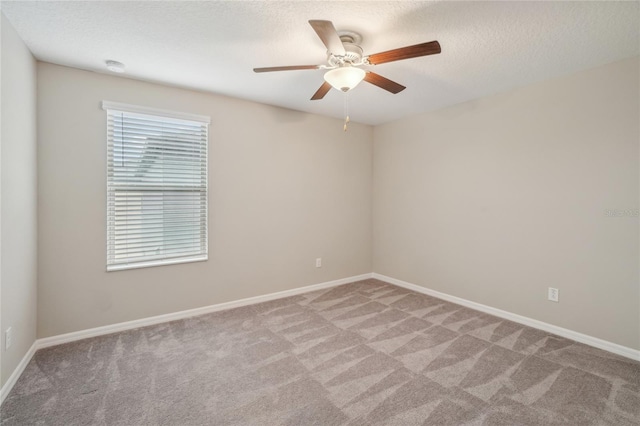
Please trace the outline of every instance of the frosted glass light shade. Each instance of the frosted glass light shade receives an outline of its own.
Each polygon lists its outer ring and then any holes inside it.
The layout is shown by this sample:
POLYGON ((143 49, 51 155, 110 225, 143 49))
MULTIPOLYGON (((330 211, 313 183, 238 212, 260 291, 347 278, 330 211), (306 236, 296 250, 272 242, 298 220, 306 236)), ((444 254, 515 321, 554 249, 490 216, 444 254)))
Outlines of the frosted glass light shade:
POLYGON ((325 73, 324 78, 331 86, 341 91, 346 92, 357 86, 364 78, 366 73, 363 69, 346 65, 345 67, 340 67, 329 71, 325 73))

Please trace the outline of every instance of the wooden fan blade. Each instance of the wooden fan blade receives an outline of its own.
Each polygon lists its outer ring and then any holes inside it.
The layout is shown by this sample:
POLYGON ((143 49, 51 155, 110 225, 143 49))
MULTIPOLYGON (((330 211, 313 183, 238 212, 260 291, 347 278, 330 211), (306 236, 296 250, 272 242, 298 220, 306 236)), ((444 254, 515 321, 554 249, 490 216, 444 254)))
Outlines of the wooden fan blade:
POLYGON ((437 40, 424 43, 391 50, 367 56, 370 64, 375 65, 400 60, 441 53, 441 48, 437 40))
POLYGON ((309 22, 326 47, 329 52, 338 56, 344 56, 346 53, 344 47, 336 30, 331 21, 321 20, 310 20, 309 22))
POLYGON ((319 69, 319 66, 315 65, 302 65, 300 66, 286 66, 272 67, 254 68, 253 71, 257 73, 267 72, 280 71, 300 70, 304 70, 319 69))
POLYGON ((332 86, 328 83, 326 82, 325 81, 312 97, 311 100, 318 100, 323 99, 325 95, 329 92, 332 86))
POLYGON ((367 72, 364 78, 364 80, 370 83, 388 91, 394 94, 398 93, 405 89, 406 87, 384 77, 378 74, 371 72, 367 72))

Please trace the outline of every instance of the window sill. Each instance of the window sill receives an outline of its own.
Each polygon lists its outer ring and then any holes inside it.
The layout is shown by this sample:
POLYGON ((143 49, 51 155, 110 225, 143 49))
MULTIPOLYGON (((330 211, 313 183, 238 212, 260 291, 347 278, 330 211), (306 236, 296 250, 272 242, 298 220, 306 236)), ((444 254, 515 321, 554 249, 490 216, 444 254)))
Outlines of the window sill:
POLYGON ((125 264, 108 265, 106 269, 108 273, 109 272, 119 271, 123 270, 144 268, 177 264, 196 262, 207 261, 209 256, 206 253, 205 255, 201 255, 184 258, 171 259, 161 260, 156 260, 144 262, 125 264))

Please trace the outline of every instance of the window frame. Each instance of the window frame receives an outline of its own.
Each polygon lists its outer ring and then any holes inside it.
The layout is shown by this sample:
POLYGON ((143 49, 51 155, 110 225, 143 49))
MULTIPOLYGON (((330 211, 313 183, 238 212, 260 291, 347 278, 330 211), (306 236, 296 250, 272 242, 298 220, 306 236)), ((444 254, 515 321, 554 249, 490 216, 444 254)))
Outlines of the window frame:
MULTIPOLYGON (((105 222, 106 238, 106 272, 125 270, 204 261, 208 260, 208 247, 209 243, 208 232, 209 170, 209 126, 211 121, 210 117, 206 116, 168 110, 154 108, 109 101, 102 101, 101 106, 105 113, 107 137, 106 180, 106 218, 105 222), (203 126, 206 132, 204 154, 205 177, 204 182, 204 250, 192 255, 168 255, 164 258, 147 260, 131 260, 115 263, 110 259, 111 244, 116 242, 110 238, 110 197, 115 191, 111 189, 113 184, 109 172, 109 166, 113 161, 113 153, 110 153, 110 145, 116 141, 110 140, 109 130, 110 128, 109 117, 112 112, 128 114, 132 116, 139 115, 149 116, 161 120, 179 120, 192 122, 203 126)), ((202 235, 202 227, 193 227, 199 229, 202 235)))

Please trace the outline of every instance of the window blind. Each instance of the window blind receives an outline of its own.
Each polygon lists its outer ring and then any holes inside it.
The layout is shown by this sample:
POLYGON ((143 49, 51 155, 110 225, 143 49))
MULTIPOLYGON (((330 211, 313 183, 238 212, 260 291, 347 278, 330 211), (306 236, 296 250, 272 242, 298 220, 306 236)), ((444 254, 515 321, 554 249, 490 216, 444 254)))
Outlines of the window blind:
POLYGON ((164 112, 161 116, 157 109, 145 114, 143 108, 103 102, 103 107, 107 112, 107 271, 202 260, 207 260, 207 166, 208 118, 198 116, 194 119, 185 119, 186 114, 164 112))

